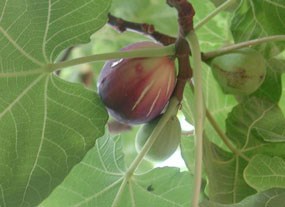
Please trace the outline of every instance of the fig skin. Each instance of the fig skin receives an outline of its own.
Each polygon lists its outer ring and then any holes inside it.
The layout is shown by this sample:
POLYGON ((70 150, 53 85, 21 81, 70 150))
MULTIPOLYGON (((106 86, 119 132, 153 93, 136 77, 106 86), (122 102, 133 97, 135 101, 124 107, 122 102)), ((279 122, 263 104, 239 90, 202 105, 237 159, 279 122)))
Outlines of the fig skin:
MULTIPOLYGON (((167 57, 143 58, 129 58, 117 60, 111 60, 106 62, 101 72, 98 82, 98 88, 99 94, 108 111, 114 118, 120 122, 128 124, 137 124, 146 123, 158 116, 162 112, 174 90, 176 80, 175 73, 175 66, 173 58, 167 57)), ((152 42, 140 42, 127 46, 121 50, 124 51, 137 49, 162 47, 162 45, 152 42)))
POLYGON ((258 89, 263 82, 265 78, 266 72, 266 65, 265 61, 263 57, 260 53, 255 50, 251 48, 244 48, 227 54, 216 57, 210 62, 212 69, 213 74, 215 78, 218 82, 225 94, 231 94, 241 96, 248 95, 252 93, 258 89))
MULTIPOLYGON (((168 121, 159 134, 157 138, 148 152, 145 157, 148 160, 156 162, 160 162, 165 160, 168 158, 175 152, 178 147, 180 143, 181 133, 181 126, 179 121, 177 117, 173 115, 168 121)), ((142 126, 137 133, 135 142, 136 144, 136 149, 139 153, 146 142, 158 123, 161 117, 161 116, 157 117, 157 118, 142 126)))

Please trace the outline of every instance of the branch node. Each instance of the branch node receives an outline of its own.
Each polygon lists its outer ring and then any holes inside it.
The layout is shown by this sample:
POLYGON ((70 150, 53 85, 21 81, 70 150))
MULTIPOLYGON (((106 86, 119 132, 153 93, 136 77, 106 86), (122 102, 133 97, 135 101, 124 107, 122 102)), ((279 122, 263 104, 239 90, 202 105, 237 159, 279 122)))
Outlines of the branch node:
POLYGON ((180 35, 184 37, 191 31, 193 30, 193 18, 195 14, 195 11, 191 3, 190 3, 186 0, 167 0, 167 4, 172 7, 176 8, 176 11, 177 9, 179 19, 178 20, 180 28, 180 35))

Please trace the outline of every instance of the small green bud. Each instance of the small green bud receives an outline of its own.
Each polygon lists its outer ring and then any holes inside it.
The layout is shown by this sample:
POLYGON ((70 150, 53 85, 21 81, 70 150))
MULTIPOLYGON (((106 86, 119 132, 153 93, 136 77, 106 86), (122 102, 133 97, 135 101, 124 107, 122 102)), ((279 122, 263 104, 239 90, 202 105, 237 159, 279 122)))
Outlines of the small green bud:
MULTIPOLYGON (((170 157, 176 150, 180 142, 181 132, 181 128, 180 123, 177 117, 173 115, 168 121, 165 125, 162 130, 159 134, 156 140, 153 144, 151 148, 146 155, 145 158, 152 161, 163 161, 170 157)), ((142 126, 139 130, 136 137, 136 148, 138 152, 140 152, 143 146, 157 125, 161 117, 160 115, 159 117, 142 126)))

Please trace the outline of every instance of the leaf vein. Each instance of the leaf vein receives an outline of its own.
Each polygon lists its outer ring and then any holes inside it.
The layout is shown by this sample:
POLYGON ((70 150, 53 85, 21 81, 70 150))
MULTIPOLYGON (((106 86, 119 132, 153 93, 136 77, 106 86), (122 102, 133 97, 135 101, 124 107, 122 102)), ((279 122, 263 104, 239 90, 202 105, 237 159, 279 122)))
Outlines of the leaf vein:
POLYGON ((49 29, 50 20, 51 12, 51 0, 48 0, 48 5, 47 20, 45 29, 44 33, 43 42, 42 49, 43 55, 45 59, 46 63, 48 63, 50 61, 48 57, 47 58, 46 47, 46 42, 47 36, 49 29))
POLYGON ((30 90, 41 80, 44 75, 39 76, 37 79, 36 79, 25 89, 21 92, 13 102, 8 105, 5 110, 0 113, 0 119, 1 121, 2 117, 14 107, 14 105, 20 101, 22 97, 24 97, 29 91, 30 90))
POLYGON ((28 187, 30 187, 30 183, 32 178, 32 176, 35 170, 37 165, 38 165, 38 162, 42 148, 45 137, 46 124, 47 120, 47 91, 49 79, 47 76, 46 78, 44 92, 44 112, 43 123, 42 132, 40 140, 39 147, 34 164, 33 165, 30 173, 28 179, 25 189, 23 193, 23 196, 21 206, 23 206, 27 192, 28 187))
POLYGON ((12 37, 5 31, 3 27, 0 26, 0 31, 6 38, 15 48, 17 50, 24 56, 30 60, 34 63, 39 66, 40 66, 44 65, 38 60, 33 57, 25 51, 22 47, 18 45, 16 41, 14 41, 12 37))

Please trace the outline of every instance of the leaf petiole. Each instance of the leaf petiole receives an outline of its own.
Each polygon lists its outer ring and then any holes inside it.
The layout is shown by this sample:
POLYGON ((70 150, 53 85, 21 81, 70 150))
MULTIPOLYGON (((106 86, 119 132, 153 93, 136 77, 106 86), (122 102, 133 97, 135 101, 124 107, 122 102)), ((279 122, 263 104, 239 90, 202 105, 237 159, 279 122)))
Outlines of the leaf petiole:
POLYGON ((205 110, 203 97, 202 82, 202 64, 200 48, 198 38, 194 30, 193 30, 187 35, 187 39, 189 42, 190 48, 192 52, 193 62, 193 75, 195 88, 194 89, 195 111, 194 115, 195 119, 194 125, 195 125, 196 144, 195 163, 195 171, 194 175, 195 179, 195 183, 192 203, 192 207, 199 207, 199 202, 200 192, 202 180, 202 169, 203 147, 203 130, 204 126, 205 110))
POLYGON ((196 30, 203 26, 204 24, 208 23, 211 19, 222 11, 229 7, 230 6, 237 1, 235 0, 229 0, 225 2, 218 7, 212 12, 199 22, 195 25, 194 29, 196 30))
POLYGON ((239 43, 225 47, 212 51, 204 53, 203 56, 203 60, 205 61, 207 60, 215 57, 232 51, 238 49, 242 48, 256 45, 269 42, 278 41, 285 41, 285 35, 275 35, 271 36, 255 39, 239 43))
POLYGON ((147 57, 158 57, 165 56, 169 55, 170 56, 175 54, 175 46, 173 43, 172 45, 156 48, 140 49, 129 51, 121 51, 109 53, 99 54, 92 55, 61 62, 53 64, 51 64, 49 68, 51 72, 56 71, 56 70, 85 63, 99 61, 103 61, 113 59, 126 58, 147 57))
POLYGON ((137 168, 143 159, 144 157, 150 149, 153 144, 161 131, 167 122, 172 116, 176 116, 177 112, 178 111, 180 102, 179 101, 174 95, 170 100, 166 112, 165 112, 155 128, 148 139, 147 140, 140 152, 131 164, 128 169, 126 173, 123 181, 115 197, 112 207, 116 207, 118 204, 122 194, 126 185, 133 175, 134 172, 137 168))

